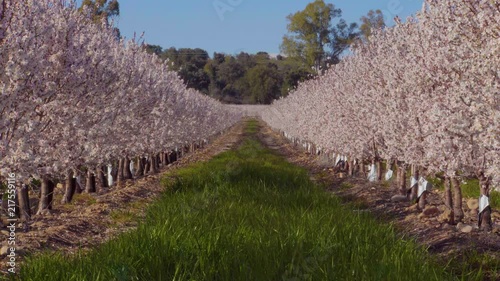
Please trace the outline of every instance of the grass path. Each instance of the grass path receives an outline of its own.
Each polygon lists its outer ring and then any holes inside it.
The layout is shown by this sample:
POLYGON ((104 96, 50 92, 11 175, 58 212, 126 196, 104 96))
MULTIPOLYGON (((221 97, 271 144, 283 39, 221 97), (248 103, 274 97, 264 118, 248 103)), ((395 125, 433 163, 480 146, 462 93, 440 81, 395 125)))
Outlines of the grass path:
MULTIPOLYGON (((151 205, 146 218, 137 229, 108 242, 84 255, 69 258, 62 255, 50 253, 36 256, 28 259, 19 276, 23 280, 107 281, 112 280, 352 280, 460 280, 449 275, 420 248, 413 242, 399 239, 393 228, 378 222, 365 212, 360 212, 340 204, 339 200, 313 184, 305 170, 291 164, 262 146, 254 137, 259 127, 256 122, 250 121, 247 125, 245 139, 239 148, 222 153, 210 161, 179 170, 174 174, 166 175, 163 181, 166 191, 159 200, 151 205)), ((465 280, 475 280, 474 276, 466 276, 465 280)))

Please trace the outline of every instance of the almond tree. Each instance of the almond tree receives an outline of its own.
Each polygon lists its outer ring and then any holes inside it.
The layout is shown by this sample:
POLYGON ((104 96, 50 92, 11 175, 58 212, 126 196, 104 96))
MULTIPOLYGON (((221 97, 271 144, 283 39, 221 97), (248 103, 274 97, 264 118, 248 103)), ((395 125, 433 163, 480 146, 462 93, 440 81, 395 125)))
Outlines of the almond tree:
MULTIPOLYGON (((426 1, 421 12, 403 22, 396 18, 397 26, 372 33, 369 40, 356 46, 351 55, 314 80, 303 83, 286 98, 275 102, 270 109, 262 113, 262 118, 273 127, 285 132, 287 136, 310 142, 353 160, 371 161, 378 174, 375 178, 380 178, 380 160, 397 161, 399 168, 399 192, 406 193, 405 175, 407 167, 411 166, 416 179, 442 172, 447 183, 447 205, 453 209, 456 222, 463 218, 459 180, 461 176, 474 175, 480 180, 482 198, 487 198, 491 185, 498 185, 500 178, 499 167, 500 119, 499 80, 498 76, 500 8, 490 1, 453 0, 447 1, 426 1)), ((481 213, 481 226, 487 230, 490 224, 489 209, 481 213)), ((425 191, 419 202, 421 208, 425 207, 425 191)), ((417 188, 413 185, 412 196, 416 196, 417 188)))

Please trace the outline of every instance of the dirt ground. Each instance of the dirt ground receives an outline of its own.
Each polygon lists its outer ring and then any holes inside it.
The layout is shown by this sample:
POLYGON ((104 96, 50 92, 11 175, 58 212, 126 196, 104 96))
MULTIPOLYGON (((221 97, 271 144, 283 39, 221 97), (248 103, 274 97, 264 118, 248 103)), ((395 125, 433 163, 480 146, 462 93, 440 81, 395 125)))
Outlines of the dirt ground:
MULTIPOLYGON (((48 250, 56 250, 66 253, 74 253, 79 249, 89 249, 137 226, 137 217, 142 217, 149 202, 157 198, 163 189, 159 180, 165 173, 199 161, 205 161, 220 153, 236 146, 241 141, 245 124, 241 122, 225 133, 215 138, 204 148, 187 155, 175 163, 161 169, 158 174, 146 176, 126 183, 124 187, 104 189, 95 194, 78 194, 70 205, 59 205, 59 199, 63 194, 63 189, 56 190, 54 209, 49 214, 42 216, 34 216, 32 221, 26 227, 17 230, 17 254, 21 256, 30 253, 48 250)), ((281 135, 272 130, 262 122, 259 134, 261 141, 293 163, 305 167, 310 171, 311 179, 325 185, 329 191, 360 207, 361 211, 369 211, 384 221, 393 223, 400 232, 402 237, 412 237, 440 259, 448 260, 465 255, 473 251, 500 259, 500 214, 495 210, 493 216, 495 223, 494 231, 489 233, 482 232, 472 227, 470 232, 462 232, 476 221, 473 211, 468 209, 466 200, 464 200, 465 224, 456 226, 439 221, 442 210, 442 194, 438 191, 433 191, 428 195, 429 208, 434 206, 434 211, 425 216, 408 202, 392 202, 391 197, 396 194, 389 184, 371 183, 362 178, 341 178, 333 172, 332 163, 319 156, 309 154, 290 143, 281 135)), ((0 271, 6 273, 6 255, 0 257, 0 271)), ((8 233, 3 226, 0 238, 5 237, 1 242, 4 247, 8 233)), ((489 274, 491 280, 500 280, 500 273, 494 272, 489 274)))
POLYGON ((440 261, 447 261, 461 259, 476 263, 468 265, 477 269, 481 263, 488 272, 488 280, 500 280, 500 268, 487 268, 492 264, 500 264, 500 214, 497 210, 493 210, 492 216, 494 223, 492 232, 481 232, 477 227, 477 209, 472 209, 468 207, 478 208, 469 200, 463 199, 463 208, 465 215, 463 222, 454 226, 444 222, 444 196, 440 190, 432 190, 427 196, 427 205, 424 211, 418 210, 416 205, 407 201, 399 202, 393 202, 392 197, 397 194, 395 186, 388 183, 370 183, 364 178, 347 178, 339 173, 333 173, 333 162, 328 161, 325 157, 310 154, 289 142, 285 137, 271 130, 268 126, 261 122, 262 129, 259 135, 261 141, 293 163, 306 168, 310 173, 311 179, 325 185, 329 191, 339 196, 346 202, 353 204, 363 211, 368 211, 385 222, 392 223, 398 230, 402 237, 415 239, 418 243, 422 245, 440 261), (474 261, 473 256, 481 258, 474 261))

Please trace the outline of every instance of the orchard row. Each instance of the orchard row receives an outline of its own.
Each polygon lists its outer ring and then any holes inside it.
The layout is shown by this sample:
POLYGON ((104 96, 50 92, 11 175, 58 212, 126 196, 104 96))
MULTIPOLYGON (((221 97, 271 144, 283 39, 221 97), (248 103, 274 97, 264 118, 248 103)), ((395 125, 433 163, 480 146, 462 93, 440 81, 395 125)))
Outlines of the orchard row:
MULTIPOLYGON (((51 191, 45 188, 52 185, 54 179, 69 179, 82 172, 88 172, 88 178, 104 173, 105 165, 120 163, 122 171, 131 157, 141 159, 140 164, 147 158, 150 167, 158 166, 157 159, 165 158, 171 150, 202 141, 228 128, 240 119, 240 115, 228 109, 218 102, 193 90, 187 88, 175 72, 169 70, 167 63, 160 61, 156 55, 146 54, 143 46, 134 40, 126 41, 119 39, 113 29, 104 22, 100 25, 92 22, 90 14, 76 9, 75 2, 55 0, 1 0, 0 8, 0 177, 15 171, 18 182, 28 183, 31 178, 42 179, 42 201, 50 199, 51 191)), ((39 212, 49 206, 40 206, 39 212)))
POLYGON ((450 186, 458 185, 460 176, 476 176, 480 181, 482 209, 481 220, 487 228, 490 222, 488 204, 489 191, 500 183, 500 52, 500 7, 495 1, 481 0, 462 0, 432 1, 425 1, 421 12, 403 22, 396 18, 396 26, 378 31, 365 42, 356 44, 350 55, 315 79, 304 82, 286 98, 275 102, 270 109, 263 113, 263 119, 274 128, 286 133, 290 137, 313 143, 329 154, 334 153, 346 157, 351 167, 365 167, 359 164, 370 162, 375 166, 372 172, 380 172, 379 163, 384 159, 391 166, 398 165, 399 174, 404 174, 412 166, 414 182, 407 187, 404 175, 399 190, 405 196, 408 188, 412 188, 415 197, 417 182, 421 176, 441 176, 447 184, 445 202, 450 209, 455 211, 455 219, 463 219, 460 194, 452 195, 450 186))

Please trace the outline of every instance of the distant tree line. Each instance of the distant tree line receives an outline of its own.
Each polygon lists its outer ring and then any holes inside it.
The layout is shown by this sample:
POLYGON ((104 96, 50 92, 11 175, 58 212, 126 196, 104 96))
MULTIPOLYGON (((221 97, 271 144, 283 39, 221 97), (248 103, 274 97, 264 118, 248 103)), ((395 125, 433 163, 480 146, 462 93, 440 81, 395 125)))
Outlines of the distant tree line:
POLYGON ((272 57, 267 52, 260 52, 256 54, 250 54, 242 52, 237 55, 229 55, 215 52, 211 58, 206 50, 195 48, 182 48, 178 49, 174 48, 164 49, 157 45, 146 45, 145 47, 148 52, 157 54, 161 58, 171 63, 171 69, 177 71, 188 87, 196 89, 225 103, 244 104, 268 104, 273 100, 286 95, 290 89, 296 87, 299 82, 307 79, 314 74, 313 70, 296 58, 287 58, 282 56, 272 57))

